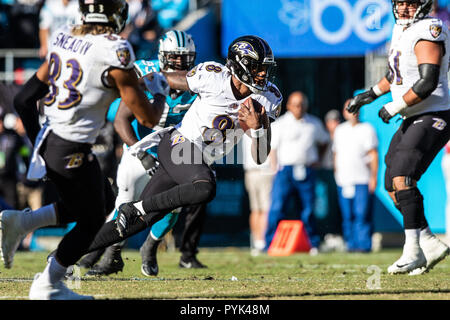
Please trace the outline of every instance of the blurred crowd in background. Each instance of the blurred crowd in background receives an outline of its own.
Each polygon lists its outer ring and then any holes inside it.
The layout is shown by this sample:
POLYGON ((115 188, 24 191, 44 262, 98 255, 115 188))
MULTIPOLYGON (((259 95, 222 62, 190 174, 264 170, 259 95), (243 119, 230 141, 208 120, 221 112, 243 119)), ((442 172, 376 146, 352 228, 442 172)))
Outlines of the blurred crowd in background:
MULTIPOLYGON (((45 33, 49 34, 63 24, 67 22, 79 22, 78 5, 78 0, 0 0, 0 47, 7 48, 40 48, 41 57, 45 56, 47 37, 45 33)), ((197 5, 197 1, 183 0, 129 0, 129 17, 126 29, 123 34, 132 44, 136 52, 147 57, 155 53, 157 49, 157 39, 165 30, 171 28, 186 16, 193 4, 197 5)))

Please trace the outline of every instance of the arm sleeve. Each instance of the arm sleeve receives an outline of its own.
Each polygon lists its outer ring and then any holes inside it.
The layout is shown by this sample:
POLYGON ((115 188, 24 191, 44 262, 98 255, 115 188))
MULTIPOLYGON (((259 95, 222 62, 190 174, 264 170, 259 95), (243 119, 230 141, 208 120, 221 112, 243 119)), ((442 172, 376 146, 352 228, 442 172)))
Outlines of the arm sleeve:
POLYGON ((106 64, 112 67, 123 69, 133 69, 135 60, 135 55, 133 50, 130 44, 127 40, 121 39, 116 35, 111 37, 112 40, 105 39, 105 44, 103 53, 106 58, 106 64))
POLYGON ((439 19, 425 19, 427 20, 422 20, 418 26, 417 31, 415 38, 413 42, 413 49, 419 40, 425 40, 435 42, 445 42, 447 39, 447 32, 443 29, 448 27, 439 19))
POLYGON ((214 95, 221 91, 221 86, 223 78, 224 68, 221 64, 214 62, 205 62, 200 64, 196 66, 187 73, 186 77, 190 91, 197 93, 202 96, 208 95, 210 94, 214 95))

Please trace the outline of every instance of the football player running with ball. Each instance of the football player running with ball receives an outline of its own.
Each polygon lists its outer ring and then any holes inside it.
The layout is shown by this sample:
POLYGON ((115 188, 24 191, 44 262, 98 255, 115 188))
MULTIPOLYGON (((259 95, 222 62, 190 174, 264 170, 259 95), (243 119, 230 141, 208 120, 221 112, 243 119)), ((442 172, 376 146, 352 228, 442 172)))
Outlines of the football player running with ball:
POLYGON ((172 210, 180 207, 205 204, 214 199, 216 188, 215 176, 210 166, 215 161, 221 159, 234 148, 244 133, 240 126, 249 127, 248 133, 252 138, 252 158, 259 164, 264 162, 270 150, 270 120, 276 119, 280 112, 282 97, 275 85, 268 80, 275 63, 272 51, 266 41, 256 36, 244 36, 233 40, 228 49, 227 62, 225 66, 215 62, 201 63, 187 73, 181 71, 164 73, 172 89, 196 92, 198 96, 178 126, 164 129, 147 136, 131 148, 130 152, 137 154, 151 145, 152 134, 162 135, 158 148, 158 158, 160 165, 140 196, 142 200, 123 204, 120 208, 117 220, 106 223, 97 235, 89 251, 96 250, 122 240, 152 225, 172 210))
MULTIPOLYGON (((114 122, 114 127, 125 144, 123 150, 121 161, 118 168, 117 177, 118 195, 115 203, 116 211, 123 203, 138 200, 144 188, 157 168, 157 146, 141 152, 137 157, 130 154, 129 148, 146 136, 159 129, 175 125, 180 122, 197 96, 189 91, 171 90, 167 87, 167 92, 162 92, 165 96, 165 108, 162 116, 157 126, 151 129, 139 124, 132 113, 119 98, 109 108, 107 119, 114 122)), ((193 68, 195 64, 196 51, 195 44, 191 36, 183 31, 175 30, 170 30, 163 35, 159 42, 158 60, 140 60, 135 62, 134 67, 139 77, 143 77, 150 73, 163 71, 168 72, 179 70, 187 71, 193 68)), ((173 228, 178 218, 178 210, 168 214, 162 219, 153 225, 147 238, 140 250, 142 258, 141 272, 147 276, 156 276, 159 271, 156 254, 158 246, 166 234, 173 228)), ((186 224, 180 248, 182 255, 179 266, 190 263, 192 267, 204 267, 196 258, 197 248, 205 215, 205 205, 188 208, 186 224)), ((124 265, 121 253, 125 241, 108 247, 100 262, 90 269, 86 275, 107 275, 121 271, 124 265)), ((87 260, 90 256, 97 257, 97 252, 93 252, 82 260, 87 260)), ((146 93, 149 100, 155 99, 153 95, 147 91, 146 93)))
POLYGON ((89 299, 94 297, 80 295, 68 289, 62 281, 68 267, 78 261, 87 251, 96 234, 104 224, 106 216, 113 208, 108 206, 114 203, 111 187, 103 175, 97 160, 91 149, 103 125, 109 105, 120 95, 141 124, 152 127, 157 124, 163 111, 164 97, 150 104, 133 70, 134 54, 129 42, 117 36, 125 26, 128 14, 128 5, 125 0, 79 0, 83 25, 65 26, 53 33, 48 59, 15 98, 15 106, 26 125, 27 132, 35 147, 28 177, 41 178, 46 174, 55 185, 62 200, 34 211, 3 211, 0 215, 1 241, 1 254, 6 268, 10 268, 21 237, 30 231, 43 226, 76 222, 76 226, 62 238, 54 255, 49 256, 45 270, 34 277, 28 298, 40 300, 66 300, 89 299), (37 134, 38 127, 36 101, 44 96, 44 113, 48 121, 37 134))
POLYGON ((391 91, 393 100, 381 108, 378 114, 385 123, 389 123, 390 119, 399 113, 404 120, 392 139, 386 157, 385 187, 398 210, 402 213, 405 233, 405 241, 401 257, 388 268, 388 273, 393 274, 408 273, 412 275, 427 272, 450 253, 450 249, 431 232, 424 214, 423 196, 417 186, 417 182, 421 177, 437 154, 450 139, 450 121, 449 90, 447 76, 450 52, 448 27, 441 20, 428 16, 432 8, 432 0, 392 0, 394 17, 396 21, 393 32, 389 58, 389 70, 385 77, 369 90, 353 98, 346 110, 354 114, 365 104, 370 103, 383 94, 391 91))

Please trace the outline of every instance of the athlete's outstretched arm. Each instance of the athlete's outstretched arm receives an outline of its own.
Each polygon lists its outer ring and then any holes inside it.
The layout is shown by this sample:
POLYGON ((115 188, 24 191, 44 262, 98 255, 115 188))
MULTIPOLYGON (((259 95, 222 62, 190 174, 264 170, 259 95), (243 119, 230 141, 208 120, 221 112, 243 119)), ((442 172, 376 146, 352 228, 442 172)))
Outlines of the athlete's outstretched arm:
POLYGON ((138 81, 136 74, 133 70, 126 70, 114 68, 109 71, 109 78, 113 80, 118 90, 123 101, 133 113, 138 121, 144 126, 151 128, 155 126, 158 123, 163 111, 163 105, 157 104, 151 104, 141 87, 138 81))
POLYGON ((120 102, 113 124, 116 131, 123 142, 129 146, 131 146, 137 142, 138 142, 138 138, 137 138, 132 126, 132 122, 135 118, 134 114, 131 111, 124 103, 125 102, 121 101, 120 102))
POLYGON ((14 107, 21 119, 28 137, 33 145, 40 130, 39 117, 37 102, 45 96, 50 91, 47 83, 48 79, 48 63, 46 60, 36 72, 25 84, 16 95, 14 98, 14 107))
POLYGON ((377 99, 380 96, 390 91, 390 85, 392 77, 392 72, 389 70, 385 77, 384 77, 374 86, 368 90, 354 97, 350 102, 346 108, 348 112, 356 114, 362 106, 370 103, 377 99))
MULTIPOLYGON (((115 119, 113 124, 116 131, 124 143, 125 143, 129 146, 131 146, 138 142, 138 139, 132 126, 132 123, 135 118, 134 114, 131 111, 126 105, 122 99, 119 105, 115 119)), ((152 104, 155 109, 159 109, 164 108, 166 97, 160 94, 156 94, 153 100, 152 104)))
POLYGON ((185 91, 189 91, 190 89, 188 85, 188 83, 186 79, 187 71, 182 71, 166 72, 162 72, 166 78, 168 82, 171 89, 185 91))

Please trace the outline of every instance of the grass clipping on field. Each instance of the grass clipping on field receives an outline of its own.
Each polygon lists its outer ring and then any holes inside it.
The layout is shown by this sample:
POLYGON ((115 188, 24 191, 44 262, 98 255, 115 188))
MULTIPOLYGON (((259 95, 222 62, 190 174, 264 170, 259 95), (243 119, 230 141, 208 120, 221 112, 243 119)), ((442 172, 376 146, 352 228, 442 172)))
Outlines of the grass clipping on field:
MULTIPOLYGON (((180 252, 158 252, 158 258, 160 273, 155 277, 146 277, 140 273, 141 259, 138 251, 127 250, 122 253, 125 264, 123 272, 106 277, 84 277, 87 270, 81 269, 81 281, 74 281, 66 284, 78 293, 93 295, 97 299, 250 299, 254 300, 281 299, 344 299, 450 299, 450 259, 444 260, 428 273, 420 276, 398 275, 388 275, 385 269, 401 255, 401 250, 387 250, 369 254, 329 253, 312 256, 300 253, 285 257, 274 257, 264 254, 253 258, 247 249, 228 248, 224 249, 201 248, 198 257, 201 262, 207 265, 208 269, 183 269, 178 267, 180 252)), ((17 252, 13 269, 0 268, 0 299, 27 299, 33 275, 44 270, 47 253, 17 252)))

